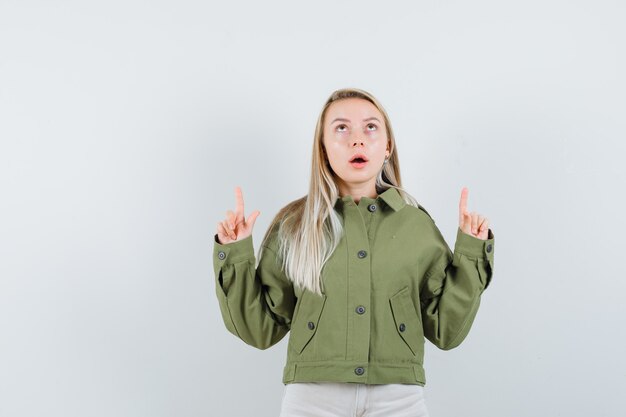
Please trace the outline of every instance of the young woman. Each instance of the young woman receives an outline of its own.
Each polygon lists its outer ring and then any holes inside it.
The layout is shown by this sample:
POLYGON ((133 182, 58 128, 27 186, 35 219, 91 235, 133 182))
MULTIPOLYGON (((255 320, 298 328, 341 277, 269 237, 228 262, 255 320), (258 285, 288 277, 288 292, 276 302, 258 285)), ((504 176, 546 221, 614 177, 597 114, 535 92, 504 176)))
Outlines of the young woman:
POLYGON ((425 337, 444 351, 458 346, 468 334, 479 306, 481 294, 489 284, 493 273, 494 237, 487 218, 467 209, 468 189, 462 188, 459 209, 459 221, 454 252, 450 250, 432 218, 401 186, 398 152, 390 122, 384 107, 370 94, 360 89, 342 89, 332 93, 319 116, 314 137, 310 186, 308 194, 282 208, 272 221, 262 241, 256 262, 252 240, 253 226, 259 214, 258 209, 245 218, 242 190, 236 187, 236 211, 227 211, 226 219, 218 223, 213 256, 217 296, 226 328, 249 345, 262 349, 270 348, 290 332, 286 364, 283 371, 284 390, 281 416, 428 416, 422 389, 426 382, 423 364, 425 337))

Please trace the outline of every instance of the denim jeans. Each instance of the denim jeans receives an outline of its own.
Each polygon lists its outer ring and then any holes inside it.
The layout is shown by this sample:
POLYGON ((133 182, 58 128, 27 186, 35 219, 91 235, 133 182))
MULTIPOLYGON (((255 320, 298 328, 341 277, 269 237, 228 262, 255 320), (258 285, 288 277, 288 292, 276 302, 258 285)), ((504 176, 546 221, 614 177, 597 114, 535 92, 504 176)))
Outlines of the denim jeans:
POLYGON ((391 384, 375 385, 356 383, 317 382, 308 382, 304 383, 289 383, 284 388, 280 417, 429 417, 425 402, 423 387, 418 385, 402 384, 391 384))

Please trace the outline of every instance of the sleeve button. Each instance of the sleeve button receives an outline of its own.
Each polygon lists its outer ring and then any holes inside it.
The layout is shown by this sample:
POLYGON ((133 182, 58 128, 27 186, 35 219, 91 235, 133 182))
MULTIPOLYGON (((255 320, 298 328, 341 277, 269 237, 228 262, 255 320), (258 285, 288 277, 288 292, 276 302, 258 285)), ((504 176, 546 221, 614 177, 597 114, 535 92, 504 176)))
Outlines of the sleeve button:
POLYGON ((218 258, 221 260, 225 259, 226 255, 224 251, 219 251, 218 254, 218 258))
POLYGON ((308 327, 311 331, 312 330, 315 328, 315 324, 313 322, 309 321, 308 323, 308 327))
POLYGON ((405 324, 403 323, 402 322, 399 326, 399 328, 400 332, 404 332, 406 328, 405 324))
POLYGON ((489 244, 487 244, 486 248, 486 252, 489 253, 491 252, 493 248, 491 243, 489 244))
POLYGON ((358 368, 355 368, 355 373, 358 375, 362 375, 364 372, 364 368, 360 367, 356 367, 358 368))

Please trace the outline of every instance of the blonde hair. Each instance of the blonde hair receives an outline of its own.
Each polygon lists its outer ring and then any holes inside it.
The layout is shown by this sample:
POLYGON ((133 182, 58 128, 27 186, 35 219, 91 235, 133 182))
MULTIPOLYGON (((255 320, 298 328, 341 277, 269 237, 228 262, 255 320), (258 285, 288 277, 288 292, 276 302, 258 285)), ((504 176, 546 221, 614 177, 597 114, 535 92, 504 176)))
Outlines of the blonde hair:
POLYGON ((343 234, 343 227, 339 216, 334 208, 339 192, 336 182, 336 175, 328 164, 323 147, 323 135, 326 112, 331 104, 336 101, 349 98, 359 98, 369 101, 378 109, 384 118, 390 153, 387 163, 381 167, 376 180, 376 190, 379 194, 392 187, 396 188, 406 203, 417 207, 418 203, 412 196, 402 189, 397 149, 393 132, 388 116, 380 102, 368 92, 354 88, 344 88, 333 92, 324 105, 317 121, 314 137, 310 183, 308 195, 291 202, 281 209, 271 223, 263 239, 257 260, 261 257, 263 247, 274 230, 278 226, 278 244, 277 253, 286 276, 294 285, 321 295, 324 291, 320 277, 323 266, 330 257, 337 246, 343 234))

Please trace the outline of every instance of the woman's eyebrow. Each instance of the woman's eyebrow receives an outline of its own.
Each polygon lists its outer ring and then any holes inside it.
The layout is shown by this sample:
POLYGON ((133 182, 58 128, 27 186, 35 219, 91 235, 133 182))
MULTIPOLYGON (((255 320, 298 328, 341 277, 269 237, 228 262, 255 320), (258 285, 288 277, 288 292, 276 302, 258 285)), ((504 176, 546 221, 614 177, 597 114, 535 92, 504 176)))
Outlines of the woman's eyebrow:
MULTIPOLYGON (((339 121, 346 122, 350 122, 350 120, 349 119, 341 118, 335 118, 331 123, 331 124, 336 122, 339 121)), ((362 120, 365 122, 372 120, 375 120, 379 122, 380 124, 380 120, 379 120, 375 117, 370 117, 362 120)))

